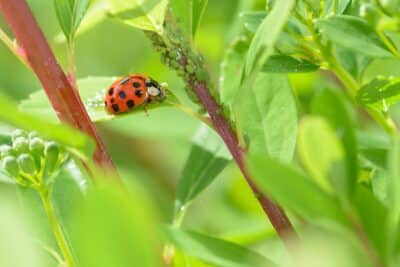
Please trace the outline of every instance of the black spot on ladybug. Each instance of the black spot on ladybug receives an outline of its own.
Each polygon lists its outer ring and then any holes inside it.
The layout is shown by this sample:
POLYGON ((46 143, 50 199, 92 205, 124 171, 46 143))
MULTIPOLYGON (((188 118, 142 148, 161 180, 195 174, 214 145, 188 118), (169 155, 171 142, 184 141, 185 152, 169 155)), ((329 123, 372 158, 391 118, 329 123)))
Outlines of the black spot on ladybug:
POLYGON ((110 96, 113 95, 114 91, 114 88, 110 88, 108 92, 108 93, 110 96))
POLYGON ((133 81, 133 87, 136 88, 140 88, 141 84, 139 82, 135 81, 134 83, 133 81))
POLYGON ((113 98, 111 98, 111 103, 114 103, 115 101, 115 99, 113 98))
POLYGON ((126 103, 129 109, 132 109, 134 106, 134 101, 132 100, 128 100, 126 103))
POLYGON ((135 94, 137 97, 141 97, 143 95, 143 91, 141 90, 137 90, 136 89, 135 94))
POLYGON ((126 93, 124 91, 120 91, 119 94, 118 94, 121 99, 125 99, 126 97, 126 93))
POLYGON ((123 79, 120 83, 120 85, 123 85, 127 83, 128 81, 129 83, 130 78, 127 78, 123 79))
POLYGON ((113 103, 112 108, 115 112, 119 112, 119 108, 118 104, 114 104, 113 103))

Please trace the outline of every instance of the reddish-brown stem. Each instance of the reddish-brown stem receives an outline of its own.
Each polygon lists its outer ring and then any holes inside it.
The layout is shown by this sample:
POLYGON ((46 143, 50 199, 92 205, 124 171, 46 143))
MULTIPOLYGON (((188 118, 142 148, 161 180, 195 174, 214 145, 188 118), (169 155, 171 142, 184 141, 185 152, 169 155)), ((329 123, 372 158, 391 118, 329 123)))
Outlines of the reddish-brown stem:
POLYGON ((191 86, 209 114, 215 128, 223 140, 243 174, 245 178, 258 200, 261 206, 269 218, 273 226, 283 241, 288 243, 288 233, 293 237, 295 236, 295 232, 291 223, 283 210, 264 195, 253 181, 245 166, 244 158, 245 156, 245 151, 240 146, 236 135, 232 129, 229 123, 224 116, 220 107, 210 93, 204 81, 198 84, 191 82, 191 86))
POLYGON ((40 81, 57 115, 60 120, 74 126, 94 138, 96 142, 96 150, 94 156, 94 160, 103 166, 113 168, 113 163, 104 146, 98 134, 94 125, 91 121, 78 94, 78 92, 74 90, 63 71, 59 65, 48 44, 31 11, 25 0, 0 0, 0 11, 1 11, 26 55, 27 60, 32 69, 40 81))

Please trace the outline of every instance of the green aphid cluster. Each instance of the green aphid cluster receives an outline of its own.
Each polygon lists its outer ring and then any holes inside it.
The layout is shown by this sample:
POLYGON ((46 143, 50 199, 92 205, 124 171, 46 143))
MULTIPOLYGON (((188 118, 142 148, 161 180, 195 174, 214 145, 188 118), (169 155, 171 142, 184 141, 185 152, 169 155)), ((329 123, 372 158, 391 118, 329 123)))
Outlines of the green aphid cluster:
POLYGON ((196 103, 200 102, 192 90, 191 86, 200 84, 201 83, 205 83, 216 100, 218 101, 219 97, 211 85, 209 74, 204 65, 204 61, 202 56, 192 51, 191 46, 179 31, 170 27, 166 29, 167 35, 166 39, 153 32, 146 32, 156 50, 161 53, 161 61, 170 68, 175 70, 179 76, 183 78, 186 83, 186 89, 188 96, 196 103))
POLYGON ((30 187, 39 188, 49 183, 63 164, 68 160, 68 153, 58 143, 51 141, 46 141, 41 138, 34 132, 27 132, 20 130, 15 130, 12 135, 10 144, 0 144, 0 158, 2 169, 20 185, 30 187))

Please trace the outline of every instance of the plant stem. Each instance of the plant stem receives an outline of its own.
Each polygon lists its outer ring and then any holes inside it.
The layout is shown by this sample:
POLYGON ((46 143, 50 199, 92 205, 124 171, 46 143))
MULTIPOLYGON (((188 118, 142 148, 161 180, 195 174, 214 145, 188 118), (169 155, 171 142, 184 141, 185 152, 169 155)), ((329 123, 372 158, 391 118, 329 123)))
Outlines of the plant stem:
POLYGON ((68 267, 73 267, 74 265, 73 257, 66 239, 56 216, 53 205, 52 205, 49 192, 47 189, 42 189, 38 191, 49 220, 50 225, 54 234, 56 240, 61 252, 68 267))
MULTIPOLYGON (((229 123, 223 115, 222 109, 211 95, 209 90, 205 82, 201 82, 197 85, 192 79, 189 84, 208 112, 215 129, 222 139, 229 150, 241 171, 264 211, 270 219, 271 223, 283 241, 288 242, 287 237, 288 233, 294 235, 295 233, 292 225, 284 211, 265 196, 253 181, 252 177, 248 172, 245 165, 245 152, 239 145, 237 137, 235 133, 232 129, 229 123)), ((289 243, 287 243, 288 247, 289 243)))
POLYGON ((25 0, 0 0, 0 10, 14 33, 16 38, 26 53, 27 60, 41 83, 59 119, 76 127, 91 136, 96 141, 96 150, 94 156, 95 161, 105 167, 114 168, 112 161, 106 150, 94 125, 91 121, 77 92, 73 88, 55 58, 46 40, 25 0))
POLYGON ((392 54, 398 59, 400 59, 400 54, 396 47, 395 47, 389 39, 385 34, 383 31, 378 29, 377 32, 378 35, 382 41, 392 54))

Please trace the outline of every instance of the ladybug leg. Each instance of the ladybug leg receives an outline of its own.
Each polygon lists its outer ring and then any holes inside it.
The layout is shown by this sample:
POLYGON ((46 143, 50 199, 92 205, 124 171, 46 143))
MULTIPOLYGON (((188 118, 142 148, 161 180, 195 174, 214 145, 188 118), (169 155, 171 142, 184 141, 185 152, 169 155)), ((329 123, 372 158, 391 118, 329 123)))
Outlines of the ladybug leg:
POLYGON ((146 116, 149 116, 147 108, 147 105, 144 105, 143 108, 144 111, 146 116))

